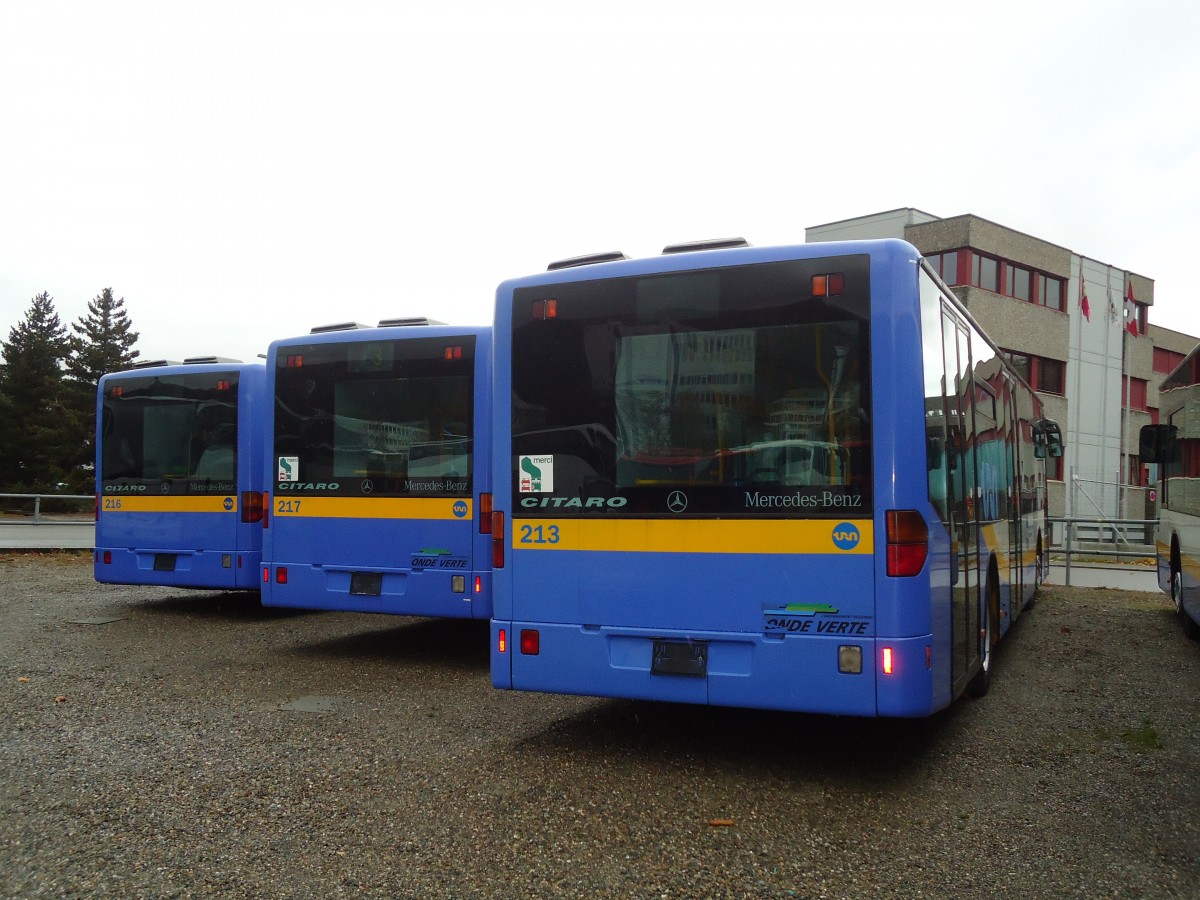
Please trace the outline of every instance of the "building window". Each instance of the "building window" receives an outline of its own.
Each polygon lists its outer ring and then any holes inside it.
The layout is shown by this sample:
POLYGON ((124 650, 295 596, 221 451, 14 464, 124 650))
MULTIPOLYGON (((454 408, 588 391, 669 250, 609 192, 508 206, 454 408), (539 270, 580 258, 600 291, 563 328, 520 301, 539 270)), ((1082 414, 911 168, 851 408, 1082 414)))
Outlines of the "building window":
POLYGON ((1148 483, 1147 473, 1145 468, 1142 464, 1139 456, 1129 455, 1128 460, 1129 468, 1127 485, 1136 486, 1146 486, 1148 483))
POLYGON ((1039 392, 1062 395, 1064 391, 1065 379, 1065 365, 1063 361, 1005 350, 1001 352, 1022 378, 1039 392))
POLYGON ((1153 372, 1165 375, 1175 370, 1184 359, 1184 354, 1176 352, 1160 347, 1155 347, 1153 350, 1153 372))
POLYGON ((1147 389, 1148 383, 1145 379, 1127 378, 1123 384, 1123 394, 1124 404, 1127 408, 1144 411, 1148 411, 1147 398, 1147 389))
POLYGON ((972 252, 972 285, 997 293, 999 292, 999 262, 995 259, 972 252))
POLYGON ((1062 361, 1043 358, 1035 358, 1036 384, 1036 390, 1043 392, 1063 395, 1064 375, 1064 365, 1062 361))
POLYGON ((1012 351, 1002 351, 1002 353, 1017 372, 1026 382, 1032 384, 1031 375, 1030 357, 1026 355, 1017 353, 1012 351))
POLYGON ((1031 271, 1005 262, 1005 282, 1004 293, 1020 300, 1027 301, 1031 300, 1031 271))
POLYGON ((1038 293, 1038 300, 1043 306, 1060 311, 1063 311, 1063 281, 1058 278, 1038 273, 1037 277, 1038 293))
POLYGON ((958 261, 958 250, 953 250, 927 256, 926 259, 937 273, 948 286, 959 284, 957 271, 958 261))
POLYGON ((1045 461, 1046 465, 1046 477, 1051 480, 1063 481, 1064 463, 1063 457, 1052 458, 1048 456, 1045 461))

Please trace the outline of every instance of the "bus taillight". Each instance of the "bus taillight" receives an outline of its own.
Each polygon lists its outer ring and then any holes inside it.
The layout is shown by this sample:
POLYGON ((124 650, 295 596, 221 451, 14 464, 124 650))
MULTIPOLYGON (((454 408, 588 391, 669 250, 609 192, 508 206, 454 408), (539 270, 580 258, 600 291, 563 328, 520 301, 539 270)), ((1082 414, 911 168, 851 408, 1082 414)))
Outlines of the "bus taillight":
POLYGON ((844 289, 844 273, 833 273, 826 275, 813 275, 812 280, 812 293, 814 297, 836 296, 841 294, 844 289))
POLYGON ((497 648, 498 652, 502 654, 507 651, 507 643, 506 630, 502 628, 498 630, 498 641, 497 648))
POLYGON ((500 511, 494 511, 491 516, 492 550, 492 562, 493 568, 503 568, 505 563, 504 540, 504 513, 500 511))
POLYGON ((522 629, 520 633, 520 650, 523 655, 539 655, 540 651, 540 632, 535 629, 522 629))
POLYGON ((251 524, 262 522, 265 515, 265 494, 257 491, 248 491, 241 494, 242 512, 241 519, 242 523, 251 524))
POLYGON ((478 500, 479 518, 479 533, 484 534, 490 534, 492 531, 492 493, 481 493, 478 500))
POLYGON ((885 513, 886 533, 887 575, 895 577, 907 577, 916 575, 923 569, 928 553, 928 531, 925 521, 917 510, 889 510, 885 513))
POLYGON ((893 649, 890 647, 884 647, 882 650, 882 670, 885 675, 893 675, 893 649))

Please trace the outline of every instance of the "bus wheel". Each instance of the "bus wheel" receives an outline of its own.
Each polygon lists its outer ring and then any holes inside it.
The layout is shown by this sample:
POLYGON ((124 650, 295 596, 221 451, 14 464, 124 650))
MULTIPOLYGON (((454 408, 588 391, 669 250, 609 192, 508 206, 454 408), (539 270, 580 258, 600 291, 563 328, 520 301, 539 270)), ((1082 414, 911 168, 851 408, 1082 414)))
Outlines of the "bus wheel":
POLYGON ((1200 625, 1185 610, 1183 600, 1183 587, 1181 567, 1177 559, 1173 555, 1171 566, 1171 598, 1178 614, 1181 618, 1185 635, 1192 640, 1200 639, 1200 625))
POLYGON ((1041 536, 1039 534, 1036 553, 1034 588, 1031 596, 1025 607, 1027 609, 1032 608, 1036 603, 1038 599, 1038 595, 1044 580, 1045 572, 1046 560, 1043 548, 1041 536))
POLYGON ((969 696, 980 699, 989 692, 990 688, 993 648, 997 633, 994 621, 998 615, 999 593, 998 577, 994 568, 989 571, 987 586, 987 607, 983 618, 984 624, 981 630, 981 667, 968 684, 966 690, 969 696))

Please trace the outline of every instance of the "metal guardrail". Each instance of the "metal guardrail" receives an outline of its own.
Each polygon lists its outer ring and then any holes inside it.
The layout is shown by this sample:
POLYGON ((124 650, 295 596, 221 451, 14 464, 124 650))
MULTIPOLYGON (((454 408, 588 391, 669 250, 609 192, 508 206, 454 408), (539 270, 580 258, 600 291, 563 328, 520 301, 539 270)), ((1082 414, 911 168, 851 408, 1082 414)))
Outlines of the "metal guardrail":
MULTIPOLYGON (((14 499, 19 500, 32 501, 32 523, 24 520, 17 524, 49 525, 60 524, 78 524, 78 519, 50 519, 44 518, 41 508, 42 499, 53 500, 83 500, 95 503, 95 495, 41 494, 18 494, 0 493, 0 500, 7 500, 14 499)), ((80 515, 89 514, 86 508, 80 510, 80 515)), ((4 517, 0 515, 0 525, 6 524, 4 517)))
POLYGON ((1154 534, 1157 519, 1122 519, 1071 517, 1050 517, 1050 553, 1063 556, 1066 586, 1070 586, 1070 574, 1073 557, 1109 557, 1156 560, 1154 534))

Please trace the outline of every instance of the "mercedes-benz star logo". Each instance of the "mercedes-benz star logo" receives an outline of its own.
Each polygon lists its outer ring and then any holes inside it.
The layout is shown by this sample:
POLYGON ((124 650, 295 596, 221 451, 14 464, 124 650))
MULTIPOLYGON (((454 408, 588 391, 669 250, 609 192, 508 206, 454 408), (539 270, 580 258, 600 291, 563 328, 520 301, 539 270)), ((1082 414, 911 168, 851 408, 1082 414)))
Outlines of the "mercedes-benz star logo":
POLYGON ((675 513, 680 513, 687 509, 688 502, 686 496, 682 491, 672 491, 667 500, 667 506, 669 510, 675 513))
POLYGON ((369 479, 364 479, 361 484, 361 491, 366 494, 372 493, 373 489, 373 482, 369 479))

